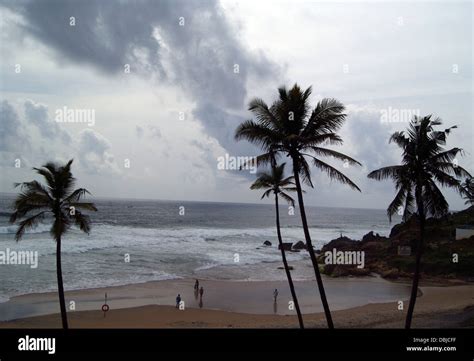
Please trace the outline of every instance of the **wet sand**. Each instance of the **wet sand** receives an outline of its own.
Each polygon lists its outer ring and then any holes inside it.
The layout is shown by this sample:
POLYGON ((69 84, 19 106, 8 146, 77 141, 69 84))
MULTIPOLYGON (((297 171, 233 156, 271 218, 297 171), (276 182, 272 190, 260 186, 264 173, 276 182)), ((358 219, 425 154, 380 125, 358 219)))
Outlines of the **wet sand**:
MULTIPOLYGON (((286 315, 256 315, 205 309, 187 308, 181 311, 171 306, 144 306, 135 308, 117 309, 111 309, 104 318, 102 311, 91 311, 69 312, 70 327, 75 328, 293 328, 298 327, 296 316, 286 315)), ((472 321, 474 317, 474 286, 469 284, 464 286, 438 287, 422 287, 423 294, 417 301, 413 324, 413 328, 473 327, 472 321)), ((333 312, 335 326, 339 328, 402 328, 404 324, 405 312, 398 310, 395 302, 367 305, 333 312)), ((60 328, 61 324, 59 314, 35 317, 0 323, 0 328, 60 328)), ((324 314, 320 313, 304 315, 305 327, 313 327, 322 328, 326 327, 324 314)))
MULTIPOLYGON (((75 311, 99 310, 104 302, 106 292, 110 309, 119 309, 151 305, 174 306, 176 295, 180 294, 186 308, 195 308, 252 314, 281 315, 293 315, 295 311, 289 308, 291 295, 286 281, 230 281, 200 280, 200 285, 204 287, 204 295, 202 304, 193 290, 194 279, 179 279, 111 287, 66 292, 66 302, 68 306, 74 301, 75 311), (273 292, 275 288, 279 290, 278 303, 273 303, 273 292)), ((332 310, 341 310, 373 303, 383 303, 409 299, 410 285, 390 282, 378 277, 364 277, 362 278, 325 278, 325 288, 332 310)), ((11 298, 8 302, 0 304, 0 321, 50 314, 59 312, 58 297, 56 291, 47 293, 31 294, 11 298)), ((317 313, 323 311, 315 281, 298 281, 295 285, 302 313, 317 313)))
MULTIPOLYGON (((75 299, 77 305, 76 310, 68 313, 71 328, 216 328, 289 328, 298 327, 296 316, 287 309, 287 301, 282 287, 277 305, 277 314, 273 314, 274 310, 271 292, 277 282, 250 282, 204 281, 205 290, 202 310, 194 297, 192 289, 193 280, 175 280, 92 290, 74 291, 67 294, 67 301, 75 299), (177 288, 184 288, 182 295, 185 302, 185 310, 179 310, 173 307, 177 288), (103 293, 106 289, 108 293, 110 310, 105 317, 99 309, 103 302, 103 293), (151 304, 146 306, 139 305, 144 302, 143 295, 147 295, 151 304), (256 306, 263 295, 268 306, 256 306), (228 290, 235 290, 240 295, 236 301, 228 290), (81 311, 79 307, 93 306, 91 311, 81 311), (225 305, 230 310, 213 309, 220 305, 225 305), (238 310, 231 310, 234 306, 238 310)), ((416 305, 413 326, 421 328, 464 327, 472 327, 474 316, 474 284, 458 286, 421 287, 421 294, 416 305)), ((407 302, 403 311, 398 310, 398 302, 391 301, 366 304, 338 310, 336 304, 331 303, 335 326, 345 328, 403 328, 407 302)), ((0 323, 0 328, 54 328, 61 327, 59 313, 41 316, 24 318, 0 323)), ((10 307, 16 309, 25 307, 32 302, 40 309, 49 309, 49 302, 57 302, 57 294, 36 294, 17 297, 11 300, 10 307)), ((306 313, 304 318, 306 327, 325 327, 324 314, 318 311, 306 313)), ((339 306, 350 304, 351 292, 367 286, 361 279, 344 279, 354 285, 352 290, 347 289, 344 302, 339 301, 339 306)), ((314 282, 298 282, 299 295, 307 286, 309 291, 315 293, 314 282)), ((306 310, 319 307, 320 302, 315 298, 316 306, 307 304, 309 299, 302 301, 306 310)), ((396 285, 376 278, 364 281, 373 283, 380 287, 380 281, 396 285)), ((336 282, 345 282, 339 278, 336 282)))

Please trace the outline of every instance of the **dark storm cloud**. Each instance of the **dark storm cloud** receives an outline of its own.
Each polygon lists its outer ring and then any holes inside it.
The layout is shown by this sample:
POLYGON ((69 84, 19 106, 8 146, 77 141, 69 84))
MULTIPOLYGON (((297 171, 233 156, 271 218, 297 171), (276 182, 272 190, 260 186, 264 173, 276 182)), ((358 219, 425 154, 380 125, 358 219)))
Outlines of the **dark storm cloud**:
POLYGON ((227 112, 231 109, 241 111, 245 107, 246 87, 249 77, 268 78, 280 70, 260 53, 250 53, 240 41, 224 15, 221 7, 216 0, 191 1, 179 0, 106 1, 44 0, 37 1, 7 2, 7 6, 24 16, 24 29, 42 42, 58 51, 58 57, 72 62, 90 64, 106 73, 123 73, 125 64, 130 64, 131 72, 139 72, 146 77, 180 86, 197 104, 196 115, 209 133, 215 137, 226 148, 231 146, 229 135, 222 128, 232 126, 227 131, 233 131, 238 122, 227 112), (70 26, 70 17, 75 17, 75 26, 70 26))

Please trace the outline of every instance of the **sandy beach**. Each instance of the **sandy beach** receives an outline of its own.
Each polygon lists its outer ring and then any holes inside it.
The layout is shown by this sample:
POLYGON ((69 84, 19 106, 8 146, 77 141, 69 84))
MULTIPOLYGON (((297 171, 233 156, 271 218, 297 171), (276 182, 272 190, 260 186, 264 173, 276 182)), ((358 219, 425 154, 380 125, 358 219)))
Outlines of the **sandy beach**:
MULTIPOLYGON (((193 293, 191 278, 114 287, 66 292, 66 302, 75 301, 76 310, 67 312, 71 328, 292 328, 298 326, 294 311, 288 310, 287 303, 288 294, 284 282, 257 282, 201 281, 206 290, 201 308, 193 293), (174 298, 179 289, 185 303, 185 310, 179 310, 174 307, 174 298), (105 292, 107 291, 110 310, 106 315, 100 310, 105 292), (268 291, 278 287, 280 291, 279 299, 275 307, 268 291)), ((393 297, 401 290, 406 290, 409 285, 394 283, 373 277, 361 279, 335 279, 328 283, 328 290, 337 289, 337 283, 347 291, 347 297, 332 305, 335 326, 341 328, 403 328, 405 312, 398 309, 398 298, 383 302, 365 302, 360 305, 356 290, 367 291, 373 285, 385 292, 388 286, 392 287, 393 297), (352 285, 351 289, 347 288, 348 283, 352 285), (350 297, 353 292, 357 297, 350 297)), ((451 286, 422 286, 415 310, 414 327, 426 328, 461 327, 473 327, 474 311, 474 284, 451 286)), ((1 305, 0 314, 5 318, 7 312, 23 310, 27 315, 34 306, 37 313, 52 313, 38 316, 9 317, 7 321, 0 322, 0 328, 56 328, 61 326, 59 314, 51 312, 51 307, 57 308, 57 295, 53 293, 21 295, 1 305)), ((313 282, 305 281, 297 284, 298 291, 301 296, 306 327, 325 327, 324 314, 318 310, 319 304, 313 282)), ((403 297, 406 309, 408 297, 403 297)))

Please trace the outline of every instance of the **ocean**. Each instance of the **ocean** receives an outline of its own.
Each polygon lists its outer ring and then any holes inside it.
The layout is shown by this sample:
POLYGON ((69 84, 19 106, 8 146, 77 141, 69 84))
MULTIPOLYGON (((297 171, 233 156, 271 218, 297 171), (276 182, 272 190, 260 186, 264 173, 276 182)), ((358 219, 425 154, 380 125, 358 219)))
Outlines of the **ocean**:
MULTIPOLYGON (((266 269, 266 264, 282 261, 278 250, 273 206, 265 204, 250 204, 110 199, 95 199, 95 203, 99 211, 91 214, 93 222, 90 236, 74 228, 63 237, 62 254, 64 285, 67 290, 112 286, 160 280, 206 276, 215 279, 269 280, 284 279, 282 272, 276 273, 266 269), (273 243, 271 248, 262 245, 267 240, 273 243)), ((55 244, 49 234, 49 224, 41 224, 35 229, 28 232, 20 242, 14 242, 15 226, 7 223, 14 195, 1 194, 0 199, 0 251, 38 251, 38 268, 32 268, 27 265, 0 265, 0 302, 6 302, 13 296, 24 294, 56 291, 55 244)), ((357 240, 371 230, 382 235, 388 235, 391 228, 384 210, 307 207, 308 220, 314 245, 318 248, 341 234, 357 240)), ((288 207, 281 206, 282 234, 285 242, 305 241, 297 208, 294 215, 289 215, 288 207)), ((309 259, 307 252, 288 253, 289 262, 300 262, 309 259)))

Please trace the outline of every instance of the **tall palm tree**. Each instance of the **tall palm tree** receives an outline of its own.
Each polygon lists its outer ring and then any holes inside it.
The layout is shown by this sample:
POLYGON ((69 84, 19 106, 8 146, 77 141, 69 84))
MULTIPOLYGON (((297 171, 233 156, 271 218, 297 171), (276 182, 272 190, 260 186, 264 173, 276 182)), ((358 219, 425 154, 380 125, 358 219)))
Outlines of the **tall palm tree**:
POLYGON ((461 182, 455 177, 470 177, 469 173, 454 162, 458 154, 462 154, 462 149, 454 148, 447 150, 442 147, 446 144, 446 139, 453 127, 440 131, 435 130, 435 127, 443 124, 439 118, 432 119, 431 115, 423 117, 414 117, 406 131, 395 132, 391 137, 389 142, 393 142, 402 149, 402 164, 384 167, 367 174, 369 178, 380 180, 391 178, 394 182, 398 193, 388 207, 387 212, 390 221, 392 216, 401 206, 404 210, 403 216, 405 220, 416 211, 419 223, 420 235, 416 249, 416 260, 410 299, 405 325, 407 329, 411 327, 412 319, 416 300, 421 268, 421 261, 425 238, 425 225, 427 216, 439 217, 445 215, 450 207, 436 183, 442 186, 455 188, 458 192, 462 193, 461 182))
POLYGON ((271 173, 261 173, 255 182, 249 187, 253 190, 265 190, 261 198, 268 197, 273 193, 275 198, 276 222, 277 234, 283 262, 290 289, 297 314, 299 323, 301 329, 304 329, 303 320, 293 282, 286 256, 281 234, 279 208, 279 196, 291 205, 294 206, 294 199, 285 192, 296 190, 294 182, 293 183, 294 177, 290 177, 284 178, 284 174, 285 162, 279 166, 272 166, 271 173))
POLYGON ((329 329, 334 327, 329 307, 310 234, 304 205, 303 192, 301 181, 313 188, 310 167, 308 160, 318 169, 324 172, 332 179, 347 185, 356 190, 360 191, 356 184, 341 172, 329 164, 320 159, 320 157, 329 157, 340 160, 352 165, 361 165, 356 160, 332 149, 323 146, 328 145, 337 145, 343 142, 340 136, 336 133, 345 121, 344 106, 335 99, 322 99, 312 111, 308 100, 312 90, 311 86, 303 92, 296 83, 290 91, 283 87, 278 89, 280 98, 269 107, 262 99, 256 98, 250 102, 249 109, 255 116, 255 120, 248 120, 239 125, 235 134, 236 140, 245 139, 261 148, 265 152, 257 157, 257 165, 271 163, 274 157, 286 156, 292 159, 292 167, 305 239, 314 270, 320 295, 329 329))
POLYGON ((52 226, 50 230, 51 235, 56 242, 56 260, 58 291, 63 329, 67 329, 68 325, 63 284, 61 261, 61 243, 62 237, 74 223, 82 231, 89 234, 90 230, 90 218, 79 210, 97 211, 94 204, 81 201, 84 196, 89 193, 86 189, 80 188, 73 190, 76 181, 70 170, 73 160, 70 160, 66 165, 62 166, 50 162, 39 168, 32 168, 43 177, 47 183, 43 184, 35 180, 30 182, 18 183, 14 187, 20 187, 21 191, 14 202, 14 212, 11 216, 10 223, 18 222, 18 228, 14 237, 17 242, 22 238, 26 230, 33 228, 49 214, 52 215, 52 226))

